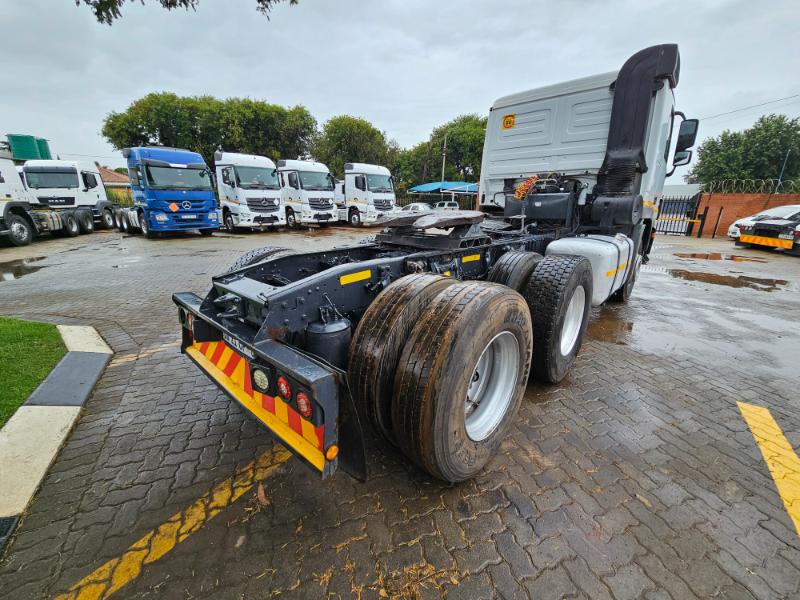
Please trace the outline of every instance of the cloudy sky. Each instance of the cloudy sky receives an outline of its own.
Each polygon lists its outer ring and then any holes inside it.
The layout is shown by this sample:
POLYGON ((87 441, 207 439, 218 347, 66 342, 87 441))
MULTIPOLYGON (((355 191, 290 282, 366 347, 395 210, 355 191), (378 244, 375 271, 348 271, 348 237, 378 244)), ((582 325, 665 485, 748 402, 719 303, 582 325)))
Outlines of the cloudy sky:
MULTIPOLYGON (((320 122, 342 113, 365 117, 405 147, 427 138, 432 128, 462 113, 486 113, 495 97, 576 77, 618 69, 629 55, 648 45, 677 41, 683 57, 677 105, 689 116, 704 117, 800 93, 800 53, 797 49, 800 14, 797 0, 705 0, 684 1, 626 0, 508 0, 504 2, 449 0, 300 0, 299 6, 279 6, 268 20, 255 11, 255 0, 200 0, 198 11, 165 11, 152 0, 125 5, 122 19, 110 26, 98 24, 87 7, 76 7, 74 0, 3 0, 0 4, 3 37, 0 133, 31 133, 50 139, 52 149, 63 158, 86 158, 119 167, 124 161, 98 134, 105 114, 124 110, 133 100, 153 91, 247 97, 285 105, 304 104, 320 122)), ((800 96, 785 101, 705 121, 701 125, 700 138, 749 126, 759 115, 771 112, 800 116, 800 96)))

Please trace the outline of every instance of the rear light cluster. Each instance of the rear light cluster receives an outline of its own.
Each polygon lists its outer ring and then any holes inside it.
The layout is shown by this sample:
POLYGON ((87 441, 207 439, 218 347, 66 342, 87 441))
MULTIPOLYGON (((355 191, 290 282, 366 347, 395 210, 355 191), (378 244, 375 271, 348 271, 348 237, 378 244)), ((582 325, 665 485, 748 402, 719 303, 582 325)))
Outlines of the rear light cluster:
POLYGON ((256 388, 263 393, 276 395, 289 404, 293 404, 299 414, 307 419, 311 419, 313 415, 313 403, 310 396, 306 391, 293 389, 293 384, 288 377, 281 375, 274 379, 274 387, 272 384, 273 380, 270 376, 269 370, 256 366, 252 371, 252 381, 256 388))

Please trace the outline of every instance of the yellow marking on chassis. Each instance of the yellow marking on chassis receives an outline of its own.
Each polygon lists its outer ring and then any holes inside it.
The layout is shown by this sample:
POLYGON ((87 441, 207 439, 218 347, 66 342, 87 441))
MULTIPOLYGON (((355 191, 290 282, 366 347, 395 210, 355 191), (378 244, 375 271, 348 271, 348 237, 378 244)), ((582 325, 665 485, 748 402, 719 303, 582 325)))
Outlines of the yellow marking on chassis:
POLYGON ((278 467, 292 456, 288 450, 276 445, 239 471, 232 477, 222 481, 184 510, 173 515, 163 523, 140 538, 119 556, 110 560, 76 583, 66 592, 55 597, 55 600, 101 600, 107 598, 138 577, 145 566, 158 560, 170 552, 181 542, 200 529, 204 524, 247 492, 257 483, 275 471, 278 467))
POLYGON ((609 277, 613 276, 619 272, 619 271, 624 269, 628 264, 628 262, 623 262, 625 263, 622 263, 616 268, 606 272, 606 276, 609 277))
POLYGON ((340 276, 340 285, 345 285, 356 282, 365 280, 371 278, 371 270, 367 269, 369 270, 365 270, 344 275, 340 276))
POLYGON ((758 245, 780 248, 787 249, 792 249, 794 244, 793 240, 786 240, 778 238, 773 238, 761 236, 757 236, 745 234, 741 234, 738 240, 742 243, 748 243, 758 245))
POLYGON ((472 262, 480 260, 481 256, 480 254, 473 254, 475 255, 471 255, 463 256, 461 260, 463 264, 464 263, 472 262))
POLYGON ((738 406, 760 450, 775 483, 777 490, 786 509, 796 528, 798 535, 800 535, 800 460, 778 425, 767 408, 738 402, 738 406))

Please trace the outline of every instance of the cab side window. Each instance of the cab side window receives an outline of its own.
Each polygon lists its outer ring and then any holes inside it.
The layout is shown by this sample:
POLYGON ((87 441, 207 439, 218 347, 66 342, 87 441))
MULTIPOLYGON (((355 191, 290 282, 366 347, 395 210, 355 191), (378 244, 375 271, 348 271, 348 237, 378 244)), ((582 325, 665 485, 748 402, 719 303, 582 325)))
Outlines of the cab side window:
POLYGON ((85 188, 90 189, 97 187, 98 183, 96 178, 94 174, 85 172, 82 172, 82 177, 85 188))
POLYGON ((355 178, 355 185, 357 189, 364 191, 366 190, 366 179, 364 175, 357 175, 355 178))
POLYGON ((137 166, 133 168, 129 168, 129 179, 132 186, 140 186, 140 176, 139 171, 137 166))
POLYGON ((288 173, 288 183, 289 187, 296 189, 299 189, 299 186, 297 173, 293 172, 289 172, 291 173, 288 173))
POLYGON ((233 173, 231 168, 223 168, 222 171, 222 179, 223 183, 229 186, 234 187, 234 180, 233 173))

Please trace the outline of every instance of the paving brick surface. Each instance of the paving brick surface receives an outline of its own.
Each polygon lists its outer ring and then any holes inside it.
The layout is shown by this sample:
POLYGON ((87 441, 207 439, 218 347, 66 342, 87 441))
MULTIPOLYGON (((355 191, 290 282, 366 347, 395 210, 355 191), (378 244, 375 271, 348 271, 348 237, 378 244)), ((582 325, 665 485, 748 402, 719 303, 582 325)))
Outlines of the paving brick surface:
MULTIPOLYGON (((530 383, 521 411, 496 457, 475 480, 449 487, 424 476, 393 450, 374 442, 368 463, 373 477, 363 485, 341 473, 324 483, 294 458, 264 481, 270 504, 260 509, 251 491, 113 595, 122 598, 378 598, 382 597, 455 598, 792 598, 800 595, 800 541, 735 402, 743 400, 768 407, 796 449, 800 443, 800 402, 795 391, 800 330, 787 316, 799 311, 800 260, 752 251, 739 252, 766 259, 765 263, 688 260, 674 256, 674 252, 733 249, 726 241, 661 240, 650 265, 643 271, 631 303, 597 309, 585 345, 569 377, 557 387, 530 383), (787 284, 732 287, 679 273, 687 272, 786 280, 787 284)), ((94 325, 116 353, 0 562, 0 598, 49 598, 64 591, 274 445, 269 435, 233 405, 178 350, 178 324, 170 296, 175 291, 206 292, 210 279, 244 251, 266 244, 306 249, 357 242, 365 231, 327 229, 316 233, 245 234, 153 240, 110 233, 38 243, 26 249, 4 249, 2 261, 41 255, 42 270, 0 285, 1 312, 60 323, 94 325)))

